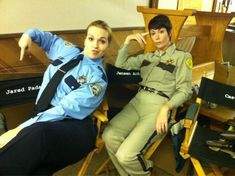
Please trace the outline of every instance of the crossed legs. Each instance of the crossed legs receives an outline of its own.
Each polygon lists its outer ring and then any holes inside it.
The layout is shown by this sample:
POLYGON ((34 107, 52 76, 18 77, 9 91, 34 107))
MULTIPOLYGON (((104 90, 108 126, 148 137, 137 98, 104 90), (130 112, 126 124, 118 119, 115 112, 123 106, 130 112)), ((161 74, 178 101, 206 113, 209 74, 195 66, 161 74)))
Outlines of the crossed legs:
POLYGON ((109 124, 106 128, 102 136, 105 142, 106 148, 109 155, 113 163, 121 176, 132 175, 150 175, 152 168, 152 161, 143 159, 143 155, 151 144, 156 141, 158 136, 156 135, 155 128, 156 114, 159 110, 162 104, 157 104, 151 105, 139 102, 138 98, 134 98, 124 109, 111 120, 109 124))

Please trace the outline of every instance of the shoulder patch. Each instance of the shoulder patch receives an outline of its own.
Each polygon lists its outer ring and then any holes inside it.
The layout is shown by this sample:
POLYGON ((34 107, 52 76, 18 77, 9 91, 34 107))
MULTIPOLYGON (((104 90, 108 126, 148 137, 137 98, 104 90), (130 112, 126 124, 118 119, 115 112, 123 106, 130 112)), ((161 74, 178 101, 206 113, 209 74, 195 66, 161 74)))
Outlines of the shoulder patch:
POLYGON ((89 86, 91 92, 94 96, 98 96, 101 92, 103 90, 103 86, 101 84, 97 83, 93 83, 89 85, 89 86))
POLYGON ((64 45, 67 46, 73 46, 73 44, 71 42, 65 41, 64 45))
POLYGON ((185 62, 187 67, 190 69, 192 69, 193 65, 192 58, 190 57, 188 57, 185 62))

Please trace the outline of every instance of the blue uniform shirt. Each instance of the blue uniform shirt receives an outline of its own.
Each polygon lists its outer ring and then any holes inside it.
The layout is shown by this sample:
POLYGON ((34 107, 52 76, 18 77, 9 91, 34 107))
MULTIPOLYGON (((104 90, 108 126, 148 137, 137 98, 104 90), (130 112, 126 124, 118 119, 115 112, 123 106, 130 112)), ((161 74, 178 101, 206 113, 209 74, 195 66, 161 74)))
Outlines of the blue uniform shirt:
MULTIPOLYGON (((67 72, 58 86, 54 96, 51 102, 52 108, 40 113, 36 116, 32 118, 21 124, 22 129, 23 128, 37 122, 48 121, 57 121, 62 120, 66 118, 83 119, 89 115, 99 106, 103 99, 107 85, 106 75, 103 66, 103 58, 91 59, 85 56, 84 56, 83 60, 81 60, 79 64, 67 72)), ((43 80, 36 100, 36 104, 43 91, 46 86, 56 71, 64 64, 71 60, 76 58, 80 54, 84 53, 77 47, 53 34, 48 32, 44 32, 37 29, 31 29, 25 32, 31 37, 32 41, 38 44, 46 53, 48 57, 52 62, 48 67, 44 74, 43 80)))

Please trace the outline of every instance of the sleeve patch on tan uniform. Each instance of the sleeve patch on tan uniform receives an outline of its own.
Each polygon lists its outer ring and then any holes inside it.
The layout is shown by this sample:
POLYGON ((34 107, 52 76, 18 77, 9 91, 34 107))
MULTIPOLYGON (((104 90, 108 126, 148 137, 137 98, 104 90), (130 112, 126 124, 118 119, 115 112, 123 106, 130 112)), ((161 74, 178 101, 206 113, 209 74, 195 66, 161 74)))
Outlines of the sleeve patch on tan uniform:
POLYGON ((189 58, 187 58, 185 62, 187 67, 190 69, 192 69, 193 66, 192 59, 190 56, 189 58))
POLYGON ((91 92, 94 96, 98 96, 101 92, 103 90, 103 86, 101 84, 97 83, 93 83, 90 85, 89 86, 91 92))

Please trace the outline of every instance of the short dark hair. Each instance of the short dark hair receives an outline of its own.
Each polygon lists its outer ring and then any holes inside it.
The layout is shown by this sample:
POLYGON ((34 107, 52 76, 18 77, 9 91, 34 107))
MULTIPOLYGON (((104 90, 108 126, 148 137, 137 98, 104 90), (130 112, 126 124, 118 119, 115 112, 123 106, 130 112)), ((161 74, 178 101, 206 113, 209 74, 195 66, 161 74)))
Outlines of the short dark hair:
POLYGON ((155 29, 166 28, 168 35, 170 34, 172 27, 172 25, 170 19, 169 20, 168 16, 160 14, 161 15, 158 15, 152 18, 150 21, 148 25, 148 30, 150 31, 151 29, 155 29))

